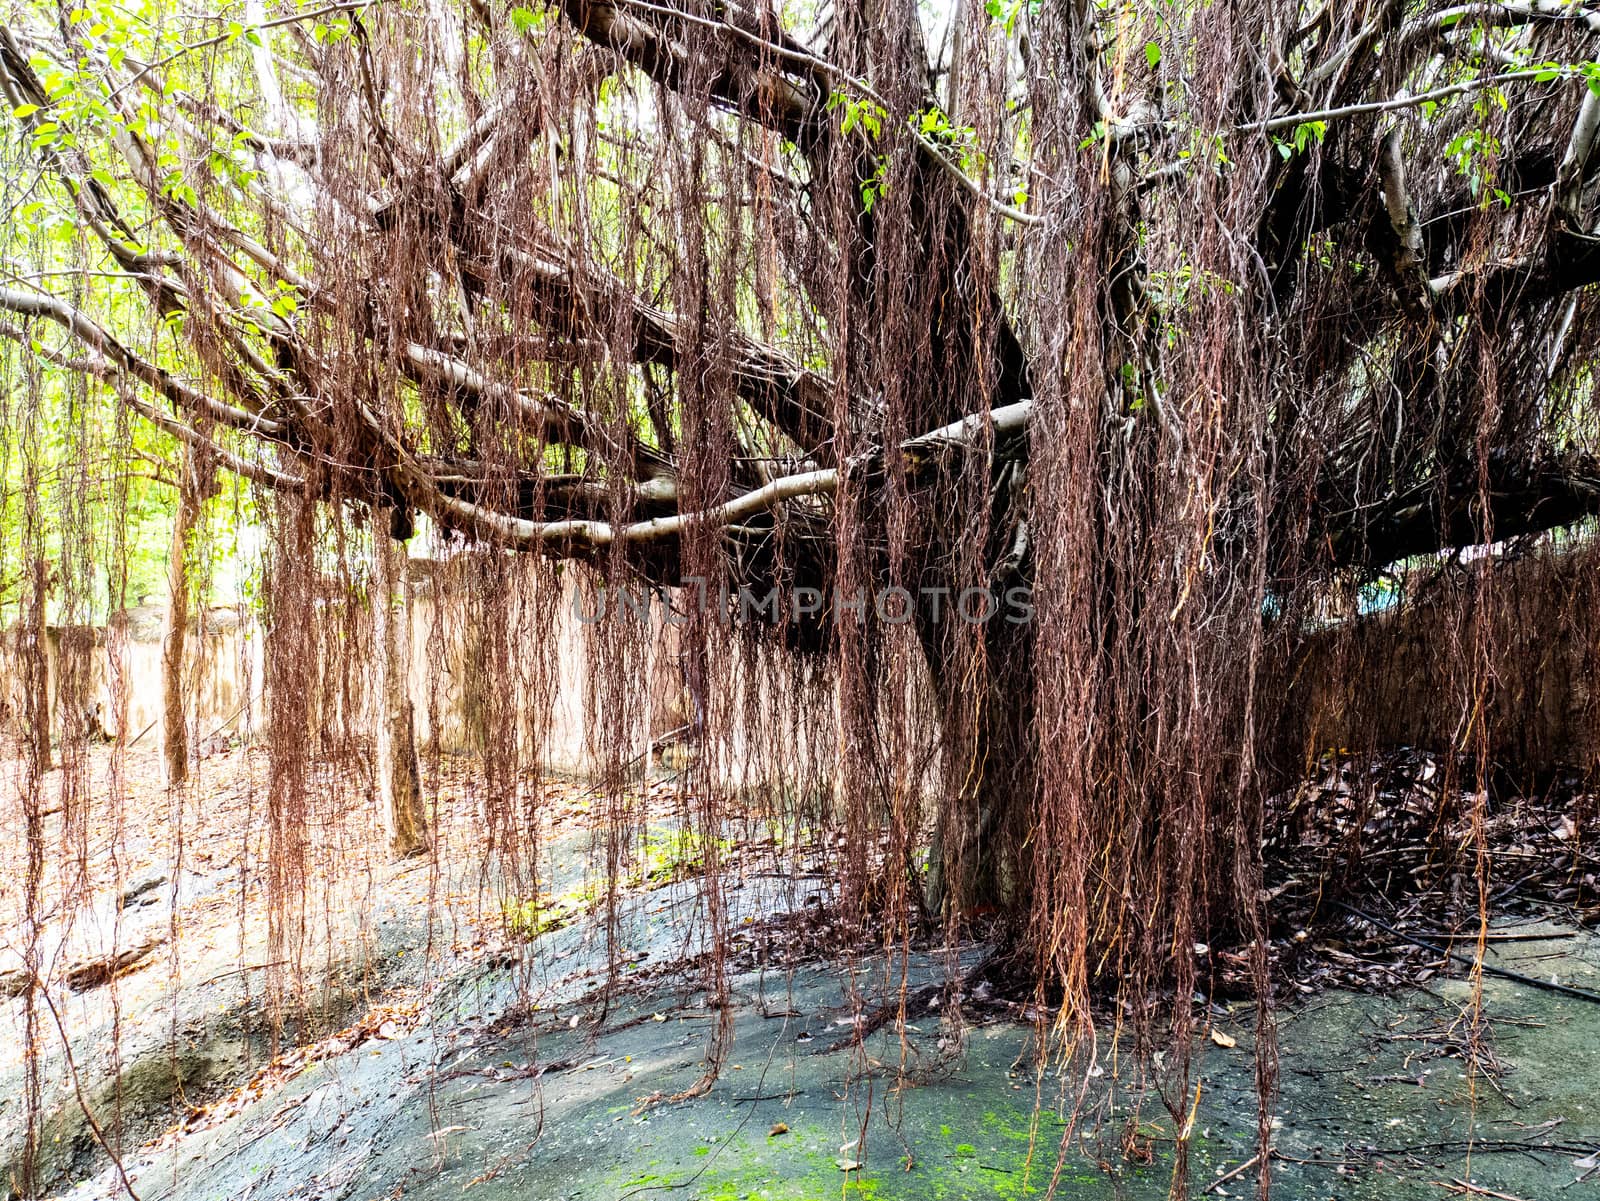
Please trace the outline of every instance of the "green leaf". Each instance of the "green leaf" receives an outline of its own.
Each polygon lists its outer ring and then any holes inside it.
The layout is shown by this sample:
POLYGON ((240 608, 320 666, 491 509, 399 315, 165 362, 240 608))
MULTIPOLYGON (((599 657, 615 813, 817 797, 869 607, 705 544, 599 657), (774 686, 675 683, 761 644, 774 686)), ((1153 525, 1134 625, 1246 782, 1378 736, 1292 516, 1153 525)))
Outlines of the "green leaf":
POLYGON ((1301 122, 1293 131, 1293 141, 1297 151, 1304 152, 1313 141, 1319 144, 1324 140, 1327 127, 1326 122, 1320 121, 1301 122))
POLYGON ((1150 41, 1145 44, 1145 56, 1150 67, 1155 68, 1160 64, 1162 56, 1161 46, 1156 41, 1150 41))
POLYGON ((36 104, 27 103, 16 106, 13 110, 13 115, 19 119, 28 117, 40 111, 41 106, 36 104))
POLYGON ((510 9, 509 18, 513 29, 520 34, 527 34, 538 26, 538 17, 532 10, 526 7, 518 6, 510 9))

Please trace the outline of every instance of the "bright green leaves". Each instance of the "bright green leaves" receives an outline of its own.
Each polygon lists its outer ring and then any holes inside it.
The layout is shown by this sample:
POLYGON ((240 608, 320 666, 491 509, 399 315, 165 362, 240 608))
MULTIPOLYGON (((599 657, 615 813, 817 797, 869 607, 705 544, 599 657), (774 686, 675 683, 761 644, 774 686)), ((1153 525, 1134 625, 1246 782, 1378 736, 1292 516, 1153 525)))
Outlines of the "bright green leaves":
POLYGON ((227 150, 219 149, 211 151, 207 159, 213 175, 218 178, 229 181, 242 191, 249 188, 260 175, 249 147, 250 135, 246 132, 240 132, 233 135, 231 147, 227 150))
MULTIPOLYGON (((841 132, 848 135, 858 130, 874 141, 881 138, 888 113, 883 106, 870 99, 856 99, 843 90, 836 90, 830 97, 826 107, 829 112, 840 111, 841 132)), ((888 159, 882 154, 875 156, 874 171, 861 183, 860 194, 865 211, 870 212, 886 189, 888 159)))
POLYGON ((1294 149, 1298 150, 1299 154, 1306 154, 1306 150, 1314 141, 1320 146, 1322 139, 1328 137, 1328 122, 1302 122, 1294 127, 1294 149))
POLYGON ((271 311, 280 318, 286 321, 294 317, 299 308, 299 297, 298 288, 279 279, 275 284, 275 295, 270 304, 271 311))
POLYGON ((834 90, 826 105, 827 111, 842 110, 841 131, 848 134, 859 127, 875 140, 881 136, 883 124, 888 115, 887 110, 872 100, 857 100, 842 90, 834 90))
POLYGON ((181 168, 174 168, 166 173, 161 183, 161 193, 168 198, 195 207, 198 203, 198 196, 193 186, 187 181, 181 168))
POLYGON ((150 18, 155 14, 151 6, 138 0, 125 4, 107 0, 94 0, 71 10, 66 17, 75 41, 91 44, 113 70, 120 70, 130 54, 137 61, 149 61, 161 52, 161 41, 150 18))
POLYGON ((877 158, 873 174, 861 184, 861 197, 865 211, 871 212, 879 196, 885 191, 886 185, 885 181, 888 165, 887 157, 879 155, 877 158))
POLYGON ((313 39, 319 44, 336 45, 350 37, 350 21, 344 17, 336 17, 328 21, 316 23, 312 28, 313 39))
POLYGON ((1555 61, 1529 62, 1526 68, 1535 83, 1549 83, 1574 77, 1583 79, 1590 91, 1600 97, 1600 63, 1586 61, 1574 64, 1555 61))
POLYGON ((1458 172, 1466 181, 1470 194, 1477 198, 1489 182, 1493 173, 1494 163, 1500 154, 1501 145, 1498 139, 1484 128, 1465 130, 1446 145, 1446 153, 1458 172))
POLYGON ((31 132, 31 145, 35 150, 53 147, 58 145, 69 146, 75 144, 75 139, 63 134, 58 123, 53 121, 45 121, 34 126, 31 132))
POLYGON ((1326 135, 1327 129, 1327 122, 1318 120, 1301 123, 1294 128, 1292 135, 1292 143, 1297 153, 1304 153, 1313 143, 1321 145, 1326 135))
POLYGON ((1320 145, 1326 137, 1327 125, 1326 121, 1314 120, 1300 123, 1294 127, 1289 139, 1274 139, 1280 154, 1286 160, 1297 154, 1304 154, 1314 145, 1320 145))
POLYGON ((977 145, 978 133, 973 125, 953 125, 942 110, 934 107, 913 115, 912 125, 922 136, 923 140, 937 143, 942 153, 953 152, 954 162, 964 172, 971 174, 982 166, 983 156, 977 145))
POLYGON ((254 26, 243 23, 236 20, 228 20, 227 25, 227 33, 223 43, 226 46, 231 46, 242 40, 251 46, 262 46, 261 32, 254 26))
POLYGON ((1043 8, 1044 0, 985 0, 985 12, 992 21, 1002 26, 1008 36, 1014 33, 1018 22, 1024 11, 1036 16, 1043 8))

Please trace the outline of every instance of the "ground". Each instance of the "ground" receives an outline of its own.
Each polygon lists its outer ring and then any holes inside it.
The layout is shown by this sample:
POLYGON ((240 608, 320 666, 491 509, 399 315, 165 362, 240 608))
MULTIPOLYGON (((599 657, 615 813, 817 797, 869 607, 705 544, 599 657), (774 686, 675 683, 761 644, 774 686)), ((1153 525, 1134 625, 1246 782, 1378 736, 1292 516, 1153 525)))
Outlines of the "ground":
MULTIPOLYGON (((433 857, 389 862, 370 809, 350 804, 346 822, 325 824, 305 887, 311 913, 300 993, 270 990, 263 922, 260 758, 233 751, 202 763, 201 786, 175 799, 155 785, 154 760, 131 755, 122 829, 99 801, 86 826, 92 870, 77 908, 60 902, 72 874, 51 873, 43 935, 52 987, 84 1096, 121 1153, 127 1184, 94 1146, 50 1015, 43 1015, 47 1192, 86 1201, 135 1194, 143 1201, 314 1199, 644 1199, 1007 1198, 1057 1193, 1072 1198, 1167 1196, 1174 1126, 1168 1107, 1138 1088, 1127 1047, 1102 1030, 1093 1073, 1038 1066, 1030 1011, 976 997, 914 1016, 903 1037, 887 1022, 858 1042, 851 1033, 902 990, 960 973, 984 957, 982 945, 890 958, 867 942, 823 956, 785 956, 827 901, 819 881, 770 869, 769 851, 729 831, 728 921, 742 933, 727 1002, 734 1050, 710 1089, 693 1097, 717 1012, 694 965, 707 938, 691 840, 672 832, 669 804, 661 805, 629 868, 617 925, 616 987, 607 991, 603 930, 592 905, 596 821, 580 782, 549 780, 538 901, 507 904, 508 885, 484 869, 468 764, 442 764, 433 857), (74 993, 60 981, 67 966, 106 949, 114 926, 119 947, 167 939, 115 982, 74 993), (120 1054, 123 1134, 117 1138, 114 1045, 120 1054), (1080 1084, 1088 1088, 1077 1125, 1064 1123, 1080 1084)), ((1297 1198, 1558 1197, 1600 1191, 1600 1003, 1488 976, 1479 1024, 1465 973, 1442 961, 1426 984, 1385 993, 1319 989, 1280 1014, 1282 1064, 1275 1113, 1275 1196, 1297 1198)), ((1173 1111, 1192 1114, 1194 1186, 1218 1197, 1252 1193, 1256 1108, 1249 1004, 1216 1002, 1205 1013, 1195 1061, 1199 1097, 1174 1098, 1173 1111)), ((1600 940, 1586 930, 1522 913, 1490 943, 1490 962, 1579 989, 1600 989, 1600 940)), ((0 1050, 0 1134, 13 1169, 22 1128, 22 999, 3 1001, 16 1032, 0 1050)), ((5 971, 21 944, 19 803, 13 788, 3 800, 5 971)), ((102 789, 110 759, 95 751, 102 789)))

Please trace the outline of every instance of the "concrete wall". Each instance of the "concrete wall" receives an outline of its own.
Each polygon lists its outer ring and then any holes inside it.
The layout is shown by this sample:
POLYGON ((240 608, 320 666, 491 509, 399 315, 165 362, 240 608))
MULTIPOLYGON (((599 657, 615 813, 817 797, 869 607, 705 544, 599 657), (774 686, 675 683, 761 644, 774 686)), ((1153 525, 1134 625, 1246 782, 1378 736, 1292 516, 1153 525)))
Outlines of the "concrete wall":
MULTIPOLYGON (((1472 564, 1405 606, 1322 631, 1308 641, 1283 686, 1280 706, 1283 763, 1333 747, 1366 748, 1408 744, 1443 750, 1455 745, 1475 699, 1469 692, 1476 629, 1486 633, 1480 678, 1489 682, 1482 699, 1493 752, 1507 762, 1541 773, 1562 763, 1600 769, 1600 547, 1558 554, 1546 551, 1495 567, 1493 588, 1479 592, 1472 564)), ((596 609, 571 573, 516 587, 499 644, 474 625, 473 610, 437 564, 414 563, 410 675, 419 742, 449 753, 473 753, 481 747, 490 707, 514 716, 523 745, 541 744, 546 768, 584 772, 596 767, 597 731, 606 721, 622 720, 631 744, 640 748, 693 720, 675 631, 654 609, 647 628, 630 635, 636 676, 619 699, 594 696, 592 662, 607 634, 577 618, 596 609), (510 680, 514 695, 491 707, 483 694, 489 680, 510 680), (540 598, 539 586, 560 590, 540 598)), ((825 681, 811 684, 806 703, 796 704, 795 666, 741 645, 734 636, 724 712, 724 763, 732 785, 773 779, 827 789, 834 756, 836 699, 825 681)), ((107 736, 116 734, 110 665, 116 651, 127 675, 129 732, 153 747, 159 738, 161 609, 148 606, 126 611, 109 630, 67 632, 53 628, 46 639, 53 693, 59 689, 63 646, 86 648, 93 700, 107 736)), ((237 611, 212 609, 189 636, 200 657, 195 720, 199 735, 240 736, 265 720, 262 629, 237 611)), ((0 637, 0 729, 15 736, 19 711, 14 631, 0 637)), ((913 698, 907 709, 931 726, 930 707, 913 698)), ((370 665, 357 663, 352 678, 370 688, 370 665)), ((923 788, 939 786, 932 758, 923 788)), ((916 741, 931 746, 930 730, 917 730, 916 741)), ((918 676, 912 690, 925 694, 928 682, 918 676)))
MULTIPOLYGON (((456 755, 480 751, 494 710, 517 721, 522 746, 539 746, 548 769, 583 772, 596 768, 602 721, 620 721, 630 743, 643 751, 654 739, 689 724, 692 710, 680 662, 678 633, 655 607, 642 625, 631 611, 624 620, 636 622, 627 636, 634 677, 611 703, 617 714, 606 717, 607 698, 594 695, 592 661, 615 630, 579 620, 597 609, 571 572, 561 576, 554 596, 514 590, 498 643, 479 623, 458 579, 452 583, 437 563, 412 563, 410 685, 419 744, 456 755), (484 690, 508 685, 513 695, 492 706, 484 690)), ((145 748, 160 741, 162 607, 142 606, 120 614, 108 629, 46 631, 54 739, 64 730, 63 655, 83 654, 92 719, 106 738, 117 736, 114 666, 120 665, 128 704, 126 731, 145 748)), ((252 617, 235 609, 211 609, 190 629, 190 662, 195 664, 193 721, 199 740, 265 735, 264 628, 252 617)), ((800 762, 824 762, 832 755, 832 739, 796 724, 772 705, 763 713, 763 667, 741 660, 734 665, 734 690, 739 694, 728 759, 741 767, 757 760, 779 774, 798 772, 800 762)), ((370 649, 334 631, 323 641, 328 670, 349 680, 349 696, 333 687, 313 701, 314 720, 331 729, 348 708, 353 729, 364 731, 376 674, 364 657, 370 649), (332 661, 348 651, 356 660, 332 661)), ((0 734, 15 739, 22 706, 15 630, 0 636, 0 734)))
MULTIPOLYGON (((595 611, 570 573, 562 577, 553 596, 517 590, 499 619, 505 624, 498 638, 478 620, 473 606, 435 565, 413 563, 410 636, 410 686, 419 745, 435 745, 447 754, 476 753, 482 746, 494 710, 515 715, 523 745, 540 744, 544 765, 555 770, 587 771, 594 766, 599 719, 590 686, 593 633, 577 616, 595 611), (496 706, 484 693, 489 686, 509 686, 513 695, 496 706)), ((673 632, 656 615, 638 636, 644 661, 627 699, 630 738, 642 745, 685 722, 686 703, 673 632)))
POLYGON ((1321 632, 1306 646, 1283 698, 1290 752, 1407 745, 1446 750, 1458 745, 1470 714, 1481 711, 1493 754, 1508 765, 1541 774, 1561 765, 1600 769, 1600 546, 1558 552, 1542 549, 1514 561, 1498 561, 1485 588, 1477 575, 1488 564, 1468 564, 1449 574, 1412 603, 1321 632))
MULTIPOLYGON (((120 665, 128 701, 127 730, 144 745, 155 745, 161 708, 161 636, 164 608, 146 605, 124 611, 109 627, 81 628, 46 627, 45 645, 53 738, 59 738, 67 724, 65 715, 64 656, 81 655, 87 679, 86 721, 107 739, 117 735, 113 669, 120 665)), ((202 737, 228 722, 229 733, 242 729, 247 691, 259 695, 261 676, 260 628, 234 610, 217 608, 205 613, 203 629, 198 622, 189 631, 189 660, 196 665, 194 719, 202 737)), ((18 663, 18 631, 10 630, 0 636, 0 729, 12 735, 24 709, 18 663)))

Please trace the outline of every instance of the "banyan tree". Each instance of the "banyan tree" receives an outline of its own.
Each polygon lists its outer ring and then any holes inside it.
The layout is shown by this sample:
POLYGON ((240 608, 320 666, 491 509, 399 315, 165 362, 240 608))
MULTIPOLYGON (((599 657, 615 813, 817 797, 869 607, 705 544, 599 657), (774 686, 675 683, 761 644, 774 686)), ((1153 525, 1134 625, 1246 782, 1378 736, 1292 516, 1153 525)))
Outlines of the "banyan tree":
MULTIPOLYGON (((1567 1, 840 0, 824 7, 767 0, 352 0, 300 8, 253 0, 201 15, 156 1, 12 4, 0 37, 5 100, 5 419, 20 430, 45 373, 76 377, 81 400, 177 440, 196 477, 244 480, 262 516, 275 835, 292 858, 316 673, 338 670, 307 640, 314 581, 369 540, 427 539, 477 574, 467 601, 481 638, 487 841, 510 840, 534 798, 513 783, 539 750, 537 651, 555 616, 558 575, 598 595, 667 595, 702 778, 695 815, 711 829, 743 805, 805 804, 827 829, 845 911, 888 941, 987 924, 1031 977, 1066 1042, 1087 1031, 1090 994, 1110 982, 1130 997, 1191 994, 1197 944, 1226 928, 1267 962, 1260 851, 1262 803, 1318 750, 1306 672, 1357 699, 1386 672, 1385 653, 1343 654, 1377 604, 1406 605, 1421 583, 1446 590, 1447 660, 1437 692, 1469 794, 1508 738, 1492 616, 1508 560, 1577 556, 1600 499, 1591 349, 1600 326, 1600 12, 1567 1), (755 724, 803 742, 831 765, 815 780, 757 783, 740 768, 755 724)), ((638 622, 598 622, 591 631, 594 736, 618 796, 643 750, 630 711, 645 640, 638 622)), ((1593 644, 1588 574, 1578 571, 1552 609, 1593 644)))

